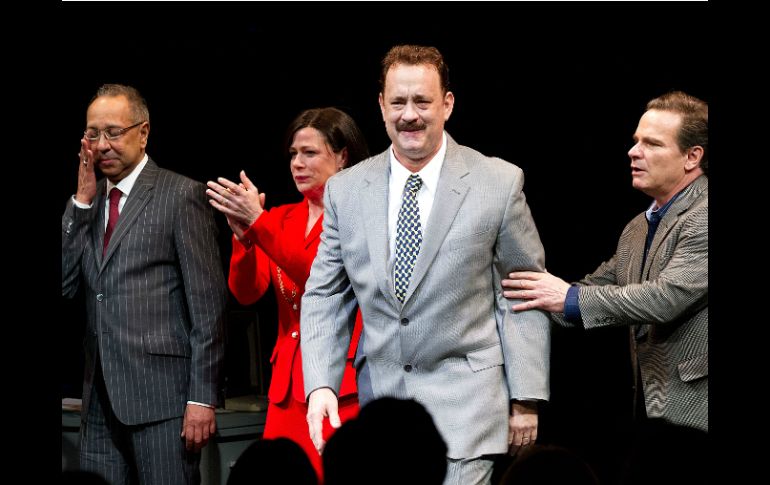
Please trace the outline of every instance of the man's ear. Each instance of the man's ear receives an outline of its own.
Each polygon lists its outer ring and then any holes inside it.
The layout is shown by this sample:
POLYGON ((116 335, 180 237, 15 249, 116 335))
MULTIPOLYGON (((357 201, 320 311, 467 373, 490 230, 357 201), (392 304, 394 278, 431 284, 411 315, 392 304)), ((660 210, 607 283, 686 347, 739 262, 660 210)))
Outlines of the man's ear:
POLYGON ((695 169, 699 167, 704 152, 701 146, 697 145, 688 149, 686 154, 687 158, 685 164, 685 170, 690 171, 695 169))

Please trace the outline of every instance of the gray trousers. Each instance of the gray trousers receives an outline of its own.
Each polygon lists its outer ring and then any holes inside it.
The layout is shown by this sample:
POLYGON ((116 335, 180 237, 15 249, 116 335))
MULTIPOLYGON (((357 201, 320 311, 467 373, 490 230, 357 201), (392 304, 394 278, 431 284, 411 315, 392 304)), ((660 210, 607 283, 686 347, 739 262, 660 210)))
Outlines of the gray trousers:
MULTIPOLYGON (((89 405, 89 409, 85 410, 80 429, 80 469, 100 474, 112 485, 185 485, 198 485, 200 481, 199 463, 200 453, 187 452, 181 434, 183 417, 179 417, 157 422, 135 425, 126 425, 120 422, 113 412, 109 401, 101 373, 98 369, 89 405)), ((101 365, 97 361, 97 369, 101 365)))
POLYGON ((484 456, 470 459, 447 459, 447 473, 443 485, 490 485, 492 476, 494 461, 491 457, 484 456))

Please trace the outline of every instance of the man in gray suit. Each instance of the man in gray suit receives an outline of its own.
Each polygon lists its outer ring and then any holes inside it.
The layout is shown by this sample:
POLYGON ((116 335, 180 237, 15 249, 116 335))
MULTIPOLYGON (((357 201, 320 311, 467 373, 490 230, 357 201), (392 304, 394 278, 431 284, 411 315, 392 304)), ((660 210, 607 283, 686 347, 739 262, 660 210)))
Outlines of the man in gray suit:
POLYGON ((681 92, 672 92, 650 101, 634 135, 635 144, 629 152, 633 187, 654 198, 648 209, 633 219, 623 231, 614 256, 585 278, 572 285, 548 273, 514 272, 503 283, 506 297, 530 300, 513 306, 514 311, 527 311, 538 308, 550 311, 559 324, 590 329, 622 325, 630 326, 638 416, 662 417, 676 424, 708 430, 708 107, 705 102, 681 92))
POLYGON ((88 319, 84 344, 86 357, 80 443, 80 468, 101 474, 111 483, 175 484, 199 482, 199 451, 216 429, 214 408, 218 403, 218 386, 223 354, 223 318, 226 290, 216 237, 216 227, 203 185, 157 166, 145 153, 150 128, 148 107, 141 95, 132 86, 102 85, 87 109, 87 126, 81 145, 77 192, 68 202, 62 220, 62 294, 71 298, 82 284, 85 295, 88 319), (106 177, 96 180, 95 165, 106 177))
POLYGON ((548 398, 550 337, 548 314, 537 310, 513 314, 502 294, 500 278, 514 269, 543 271, 545 254, 522 190, 523 174, 517 166, 457 144, 443 129, 453 110, 454 96, 448 89, 448 69, 439 50, 429 47, 403 45, 392 48, 383 60, 379 104, 392 146, 384 152, 332 177, 326 185, 323 236, 302 301, 301 323, 303 363, 310 435, 320 452, 322 420, 328 417, 333 427, 339 425, 336 394, 341 381, 357 304, 361 309, 364 326, 355 361, 361 405, 383 396, 417 400, 428 409, 448 446, 447 484, 489 483, 492 470, 492 456, 535 441, 538 421, 537 402, 548 398))

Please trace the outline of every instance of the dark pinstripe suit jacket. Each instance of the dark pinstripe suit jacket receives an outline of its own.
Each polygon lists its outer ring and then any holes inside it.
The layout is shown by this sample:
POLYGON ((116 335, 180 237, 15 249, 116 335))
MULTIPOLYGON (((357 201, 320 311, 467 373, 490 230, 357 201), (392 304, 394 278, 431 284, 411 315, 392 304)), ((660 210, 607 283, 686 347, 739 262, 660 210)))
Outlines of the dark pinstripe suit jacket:
POLYGON ((223 354, 223 320, 226 290, 216 237, 216 226, 202 184, 159 167, 150 159, 137 179, 125 205, 103 258, 105 179, 100 182, 92 209, 79 209, 69 200, 62 221, 62 293, 70 298, 83 283, 87 305, 88 322, 84 344, 86 358, 82 409, 87 410, 97 361, 101 363, 106 386, 115 415, 125 424, 140 424, 183 415, 187 400, 218 405, 218 386, 223 354))
MULTIPOLYGON (((621 235, 615 256, 579 282, 579 305, 585 328, 621 325, 630 325, 634 364, 641 371, 647 414, 651 417, 663 417, 674 423, 708 430, 708 177, 701 176, 690 184, 674 202, 660 223, 650 247, 644 268, 641 267, 648 224, 643 212, 628 224, 621 235)), ((554 314, 556 321, 564 324, 563 315, 554 314)))

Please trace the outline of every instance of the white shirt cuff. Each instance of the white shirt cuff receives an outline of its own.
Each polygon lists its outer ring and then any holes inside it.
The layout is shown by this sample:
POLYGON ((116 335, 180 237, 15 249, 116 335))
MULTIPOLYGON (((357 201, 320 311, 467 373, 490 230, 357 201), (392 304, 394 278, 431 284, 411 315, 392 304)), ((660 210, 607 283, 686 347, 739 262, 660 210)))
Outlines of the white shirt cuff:
POLYGON ((93 207, 93 203, 89 204, 85 204, 76 200, 75 196, 73 194, 72 199, 73 203, 79 208, 82 209, 89 209, 93 207))
POLYGON ((196 405, 213 409, 216 407, 214 406, 209 404, 191 401, 187 401, 187 404, 192 404, 196 405))

